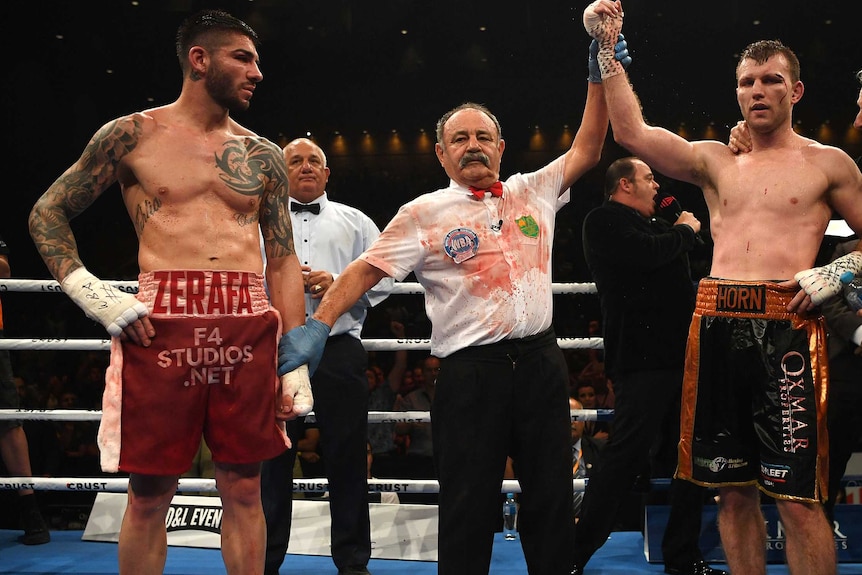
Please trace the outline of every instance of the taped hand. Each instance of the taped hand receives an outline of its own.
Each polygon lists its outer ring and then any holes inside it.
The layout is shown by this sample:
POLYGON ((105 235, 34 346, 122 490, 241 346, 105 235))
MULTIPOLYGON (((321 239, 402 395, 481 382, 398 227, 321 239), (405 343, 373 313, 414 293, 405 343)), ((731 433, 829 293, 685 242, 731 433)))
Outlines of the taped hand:
POLYGON ((284 412, 288 419, 298 416, 303 416, 308 414, 313 408, 313 395, 310 383, 309 371, 307 365, 302 365, 295 369, 281 376, 282 394, 283 400, 282 404, 283 408, 290 406, 292 410, 284 412))
POLYGON ((862 272, 862 252, 855 251, 834 260, 827 265, 797 272, 794 278, 810 298, 813 305, 819 305, 840 292, 842 288, 840 278, 842 274, 849 271, 855 275, 862 272))
POLYGON ((61 283, 62 290, 84 311, 87 316, 102 324, 111 336, 119 337, 127 326, 148 315, 148 311, 145 305, 131 294, 121 292, 108 283, 96 277, 84 267, 80 267, 65 277, 61 283))
MULTIPOLYGON (((592 83, 601 83, 602 79, 598 58, 599 46, 598 41, 593 39, 589 47, 588 68, 588 80, 592 83)), ((623 34, 618 34, 618 41, 614 47, 614 58, 621 63, 624 69, 627 69, 632 60, 627 48, 627 43, 623 34)))

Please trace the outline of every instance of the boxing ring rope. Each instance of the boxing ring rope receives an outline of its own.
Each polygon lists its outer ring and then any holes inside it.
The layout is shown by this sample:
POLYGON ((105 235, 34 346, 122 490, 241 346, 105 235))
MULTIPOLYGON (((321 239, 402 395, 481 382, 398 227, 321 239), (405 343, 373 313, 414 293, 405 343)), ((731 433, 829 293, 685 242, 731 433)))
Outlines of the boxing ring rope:
MULTIPOLYGON (((45 338, 2 338, 0 342, 0 349, 15 350, 55 350, 106 351, 110 350, 110 339, 95 340, 91 339, 45 338)), ((363 339, 362 343, 367 351, 430 350, 430 339, 422 338, 406 338, 404 339, 363 339)), ((58 281, 50 280, 6 279, 0 281, 0 292, 63 293, 58 281)), ((555 295, 596 294, 595 283, 554 283, 551 290, 555 295)), ((602 338, 587 338, 559 337, 558 342, 561 349, 603 349, 602 338)), ((418 295, 424 293, 424 288, 417 282, 395 282, 392 294, 418 295)), ((134 294, 138 291, 138 281, 108 281, 107 282, 121 291, 134 294)))
MULTIPOLYGON (((13 350, 67 350, 90 351, 109 351, 111 342, 108 338, 99 340, 93 339, 45 338, 0 338, 0 349, 13 350)), ((363 348, 369 351, 397 351, 402 349, 411 350, 430 350, 430 339, 418 338, 390 339, 362 339, 363 348)), ((602 338, 585 338, 559 337, 557 341, 561 349, 603 349, 602 338)))
MULTIPOLYGON (((0 419, 27 420, 76 421, 97 421, 101 419, 102 412, 98 410, 65 409, 0 409, 0 419)), ((429 411, 368 411, 368 423, 431 423, 429 411)), ((613 410, 605 409, 596 409, 592 410, 582 409, 580 410, 571 410, 572 421, 609 421, 613 419, 613 410)), ((313 411, 304 417, 310 423, 316 422, 313 411)))
MULTIPOLYGON (((0 477, 0 489, 28 489, 48 491, 95 492, 126 493, 128 484, 128 478, 100 477, 55 477, 51 478, 31 477, 0 477)), ((427 494, 438 493, 439 488, 437 480, 412 479, 408 480, 394 479, 368 479, 369 493, 386 492, 417 494, 427 494)), ((180 477, 177 492, 206 492, 217 493, 214 479, 180 477)), ((324 478, 299 478, 293 480, 294 492, 318 492, 328 490, 328 480, 324 478)), ((503 479, 501 493, 520 493, 520 485, 517 480, 503 479)), ((573 479, 573 491, 584 491, 588 479, 573 479)), ((670 480, 657 480, 669 484, 670 480)))
MULTIPOLYGON (((128 477, 0 477, 0 490, 15 490, 28 488, 33 490, 127 492, 128 477)), ((110 351, 111 339, 98 340, 59 338, 0 338, 0 350, 53 350, 110 351)), ((0 409, 0 420, 101 421, 101 410, 63 409, 0 409)), ((369 492, 426 493, 438 493, 439 487, 437 480, 422 480, 378 479, 368 479, 369 492)), ((430 350, 430 339, 422 338, 400 339, 363 339, 362 344, 368 351, 430 350)), ((5 279, 0 281, 0 292, 63 293, 59 283, 53 280, 5 279)), ((431 423, 429 411, 368 411, 368 423, 431 423)), ((214 478, 179 478, 177 492, 217 492, 214 478)), ((603 349, 603 338, 584 338, 562 337, 557 339, 560 349, 603 349)), ((590 283, 554 283, 551 288, 554 295, 596 294, 595 284, 590 283)), ((604 409, 592 410, 571 410, 572 421, 607 421, 613 419, 613 410, 604 409)), ((316 492, 328 489, 328 480, 324 478, 295 478, 293 482, 294 492, 316 492)), ((395 282, 392 294, 411 295, 424 294, 424 288, 416 282, 395 282)), ((138 281, 106 281, 121 291, 134 294, 138 292, 138 281)), ((521 493, 519 481, 504 479, 501 485, 501 493, 510 492, 521 493)), ((573 479, 573 491, 584 491, 587 479, 573 479)), ((313 423, 315 417, 312 411, 305 418, 313 423)))
MULTIPOLYGON (((59 283, 54 280, 8 279, 0 279, 0 292, 30 292, 63 293, 59 283)), ((593 294, 597 293, 594 283, 553 283, 551 292, 557 295, 586 294, 593 294)), ((418 282, 395 282, 391 295, 415 295, 424 294, 424 289, 418 282)), ((136 294, 138 290, 138 282, 122 280, 104 280, 109 284, 124 292, 136 294)))
MULTIPOLYGON (((127 478, 100 477, 82 478, 0 477, 0 490, 21 489, 26 488, 41 490, 125 492, 128 484, 127 478)), ((0 419, 67 421, 100 421, 102 413, 98 410, 64 409, 44 410, 0 409, 0 419)), ((437 493, 439 489, 437 480, 389 479, 376 479, 368 479, 369 492, 424 493, 437 493)), ((431 423, 430 411, 369 411, 368 423, 431 423)), ((217 492, 214 479, 181 478, 176 492, 217 492)), ((293 482, 294 492, 318 492, 328 490, 328 480, 324 478, 295 478, 293 482)), ((589 410, 571 410, 572 421, 608 421, 613 419, 613 410, 589 410)), ((511 492, 520 493, 520 485, 517 480, 503 480, 501 493, 511 492)), ((583 479, 573 479, 573 491, 584 491, 587 480, 583 479)), ((306 416, 307 421, 314 422, 314 412, 306 416)))

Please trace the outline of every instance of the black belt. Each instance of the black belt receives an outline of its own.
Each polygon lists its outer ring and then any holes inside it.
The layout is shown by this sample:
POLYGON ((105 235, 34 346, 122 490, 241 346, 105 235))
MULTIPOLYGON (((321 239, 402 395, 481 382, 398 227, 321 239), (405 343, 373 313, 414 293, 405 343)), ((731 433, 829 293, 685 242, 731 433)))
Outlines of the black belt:
POLYGON ((494 357, 504 357, 512 359, 524 354, 543 348, 556 343, 556 338, 553 326, 541 332, 524 338, 506 339, 489 344, 468 347, 453 353, 450 357, 454 358, 479 357, 489 358, 494 357))

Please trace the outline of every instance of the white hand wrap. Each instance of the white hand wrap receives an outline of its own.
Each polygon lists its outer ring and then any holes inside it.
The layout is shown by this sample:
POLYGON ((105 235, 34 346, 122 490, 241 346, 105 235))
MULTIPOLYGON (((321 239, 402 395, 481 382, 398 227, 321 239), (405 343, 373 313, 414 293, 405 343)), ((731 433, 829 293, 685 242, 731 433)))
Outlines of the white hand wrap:
POLYGON ((61 288, 78 306, 82 308, 86 315, 102 324, 111 336, 119 336, 123 333, 123 329, 149 313, 146 306, 132 295, 120 291, 93 275, 84 267, 80 267, 68 275, 61 283, 61 288))
POLYGON ((599 2, 597 1, 590 4, 585 10, 583 16, 583 21, 585 29, 590 36, 599 40, 601 34, 602 16, 596 12, 595 7, 599 2))
POLYGON ((850 271, 855 275, 862 273, 862 253, 854 251, 833 261, 827 265, 797 272, 794 277, 799 284, 811 298, 812 303, 819 305, 840 292, 842 288, 840 278, 843 273, 850 271))
POLYGON ((298 416, 303 416, 308 414, 313 408, 313 397, 308 370, 308 366, 304 364, 294 370, 287 373, 281 377, 282 391, 283 397, 291 397, 293 401, 293 408, 292 412, 298 416))
POLYGON ((584 26, 588 34, 599 42, 599 51, 597 57, 600 71, 603 79, 616 75, 624 73, 625 69, 615 57, 615 48, 622 26, 623 16, 617 17, 597 13, 595 9, 600 0, 596 0, 585 9, 583 17, 584 26))

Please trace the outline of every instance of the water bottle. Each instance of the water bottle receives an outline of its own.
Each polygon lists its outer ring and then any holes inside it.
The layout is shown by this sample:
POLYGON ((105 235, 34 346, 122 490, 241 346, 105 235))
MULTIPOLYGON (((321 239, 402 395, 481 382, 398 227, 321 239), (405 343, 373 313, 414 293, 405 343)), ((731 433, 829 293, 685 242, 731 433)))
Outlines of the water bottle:
POLYGON ((852 310, 857 311, 862 308, 862 278, 855 276, 851 271, 845 271, 840 277, 843 287, 845 300, 852 310))
POLYGON ((504 522, 503 527, 504 539, 508 541, 517 540, 516 522, 518 507, 513 493, 506 493, 506 499, 503 505, 503 518, 504 522))

